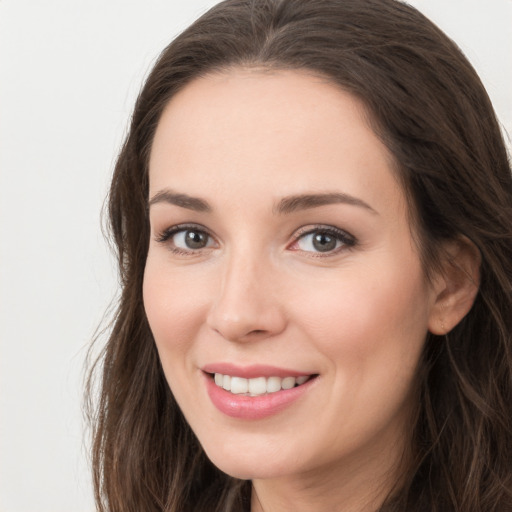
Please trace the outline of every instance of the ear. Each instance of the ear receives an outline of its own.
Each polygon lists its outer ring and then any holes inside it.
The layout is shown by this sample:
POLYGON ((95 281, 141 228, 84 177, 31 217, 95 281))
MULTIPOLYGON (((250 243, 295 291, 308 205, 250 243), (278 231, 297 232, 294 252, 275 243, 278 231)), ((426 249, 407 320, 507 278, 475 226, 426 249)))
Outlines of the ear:
POLYGON ((468 238, 462 236, 454 241, 447 242, 444 248, 442 267, 434 281, 433 287, 434 301, 430 314, 428 327, 430 332, 437 335, 444 335, 454 328, 470 310, 478 292, 480 280, 480 268, 481 258, 479 250, 468 238))

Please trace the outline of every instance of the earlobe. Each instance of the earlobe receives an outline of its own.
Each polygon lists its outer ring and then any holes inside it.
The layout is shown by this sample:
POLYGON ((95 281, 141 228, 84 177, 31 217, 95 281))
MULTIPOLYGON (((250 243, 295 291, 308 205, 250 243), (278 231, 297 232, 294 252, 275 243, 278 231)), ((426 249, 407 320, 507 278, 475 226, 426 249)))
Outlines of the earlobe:
POLYGON ((443 335, 452 330, 469 312, 474 302, 479 289, 481 256, 479 250, 467 237, 463 236, 446 244, 443 256, 442 269, 436 283, 434 293, 434 302, 429 319, 429 330, 432 334, 443 335))

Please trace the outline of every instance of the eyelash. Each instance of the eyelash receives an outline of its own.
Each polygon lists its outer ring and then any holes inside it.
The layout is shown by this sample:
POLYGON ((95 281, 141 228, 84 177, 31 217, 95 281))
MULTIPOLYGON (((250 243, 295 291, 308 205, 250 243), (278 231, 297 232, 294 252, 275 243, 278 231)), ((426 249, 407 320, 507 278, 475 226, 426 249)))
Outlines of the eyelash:
POLYGON ((319 258, 333 256, 339 253, 352 248, 357 244, 356 238, 345 231, 342 230, 333 226, 320 225, 311 226, 300 228, 299 229, 294 236, 294 240, 291 245, 292 246, 296 245, 308 235, 317 234, 326 235, 332 237, 337 241, 341 242, 341 246, 329 251, 323 253, 320 251, 302 251, 313 257, 319 258))
MULTIPOLYGON (((200 225, 194 224, 181 224, 179 225, 173 226, 166 229, 156 236, 155 240, 159 243, 165 244, 169 243, 176 234, 186 231, 192 231, 204 234, 210 238, 213 238, 206 228, 200 225)), ((196 250, 192 249, 188 250, 173 246, 172 243, 170 249, 173 254, 179 255, 190 256, 199 253, 200 249, 196 250)))
MULTIPOLYGON (((319 225, 300 228, 295 232, 293 242, 287 246, 289 248, 297 244, 307 236, 317 233, 333 237, 343 245, 333 250, 323 253, 320 251, 302 251, 311 255, 309 257, 327 257, 335 255, 342 251, 350 249, 357 245, 357 241, 355 237, 340 229, 332 226, 319 225)), ((155 237, 156 242, 163 244, 168 244, 175 235, 188 230, 203 234, 212 239, 214 238, 205 227, 195 224, 180 224, 166 229, 155 237)), ((171 242, 170 250, 173 254, 185 256, 191 256, 199 253, 205 249, 210 249, 207 247, 196 249, 188 249, 188 250, 173 246, 171 242)), ((302 249, 294 249, 299 251, 302 249)))

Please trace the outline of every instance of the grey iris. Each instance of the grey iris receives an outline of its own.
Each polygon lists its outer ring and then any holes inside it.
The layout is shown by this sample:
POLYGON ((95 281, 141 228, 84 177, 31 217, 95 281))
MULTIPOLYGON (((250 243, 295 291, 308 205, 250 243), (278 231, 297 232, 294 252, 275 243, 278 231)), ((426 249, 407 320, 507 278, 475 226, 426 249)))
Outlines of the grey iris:
POLYGON ((316 250, 320 252, 327 252, 332 250, 336 248, 337 239, 334 237, 326 233, 318 233, 313 236, 313 245, 316 250))
POLYGON ((207 245, 208 237, 205 233, 203 233, 196 231, 187 231, 185 234, 185 242, 188 248, 193 249, 198 249, 203 248, 207 245))

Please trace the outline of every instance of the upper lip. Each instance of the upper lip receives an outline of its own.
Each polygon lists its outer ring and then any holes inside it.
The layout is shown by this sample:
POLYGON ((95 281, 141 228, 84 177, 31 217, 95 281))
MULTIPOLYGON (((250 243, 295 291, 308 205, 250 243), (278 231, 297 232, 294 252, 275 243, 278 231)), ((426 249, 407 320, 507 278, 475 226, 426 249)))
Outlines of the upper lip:
POLYGON ((244 378, 269 377, 273 377, 274 376, 283 378, 291 376, 295 377, 312 375, 313 373, 293 369, 278 367, 270 365, 253 364, 244 366, 226 362, 220 362, 204 365, 201 369, 203 372, 212 374, 216 373, 244 378))

